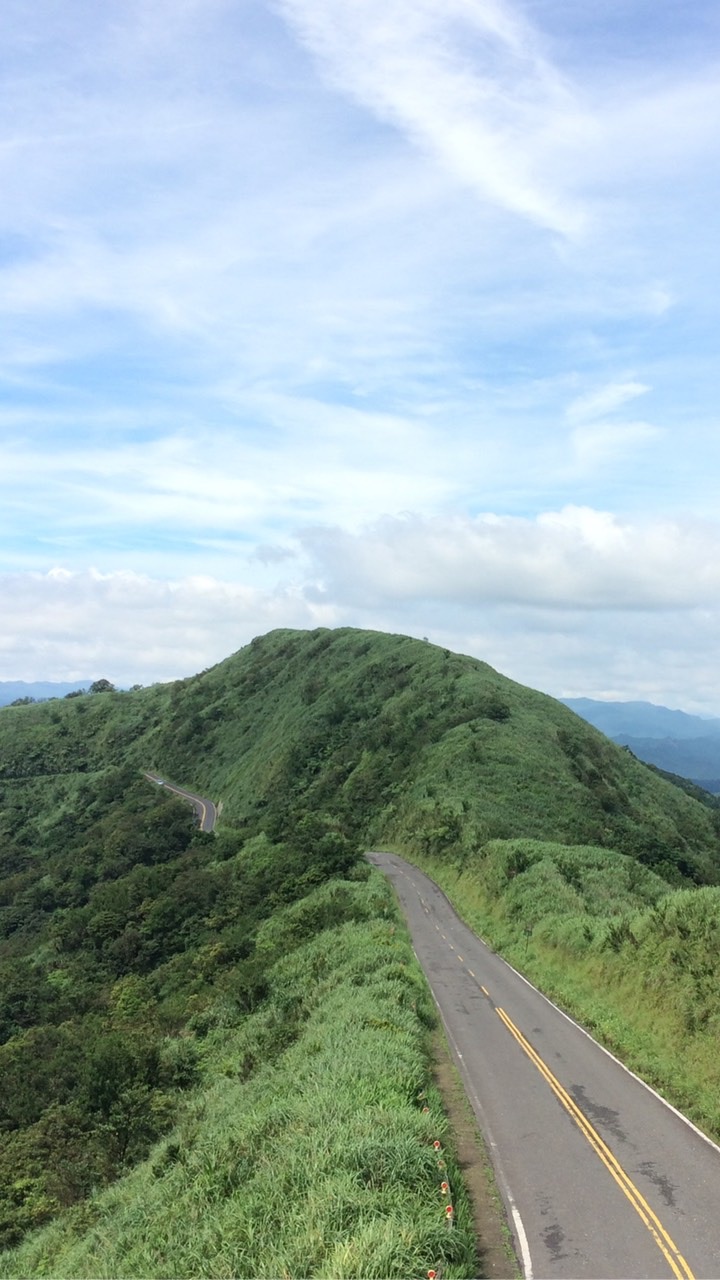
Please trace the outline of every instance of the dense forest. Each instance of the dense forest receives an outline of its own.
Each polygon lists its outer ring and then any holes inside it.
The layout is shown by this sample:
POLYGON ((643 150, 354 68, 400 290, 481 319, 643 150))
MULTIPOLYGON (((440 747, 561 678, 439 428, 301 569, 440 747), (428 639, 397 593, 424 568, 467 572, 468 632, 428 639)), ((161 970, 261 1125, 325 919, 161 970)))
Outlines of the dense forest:
MULTIPOLYGON (((105 1188, 142 1179, 147 1204, 167 1185, 179 1202, 199 1183, 188 1174, 203 1124, 225 1088, 251 1089, 268 1069, 280 1074, 291 1051, 322 1054, 329 1028, 303 1039, 317 1010, 306 984, 322 985, 349 1009, 357 991, 377 981, 367 956, 403 946, 402 959, 387 951, 387 975, 372 996, 395 1011, 366 1014, 380 1037, 398 1016, 416 1055, 392 1107, 411 1107, 412 1125, 428 1125, 417 1099, 430 1088, 424 1037, 432 1018, 390 895, 360 856, 369 846, 395 848, 457 878, 470 873, 489 904, 500 902, 507 944, 536 930, 539 944, 558 945, 542 916, 559 912, 586 946, 614 953, 633 948, 630 912, 655 910, 672 890, 693 894, 720 881, 718 810, 644 766, 555 701, 504 678, 482 662, 406 638, 346 629, 305 633, 274 631, 205 673, 169 684, 123 693, 111 690, 0 709, 0 1247, 13 1251, 30 1230, 56 1218, 61 1227, 32 1253, 7 1254, 6 1274, 99 1274, 97 1251, 71 1252, 96 1223, 105 1188), (187 805, 143 777, 146 769, 191 786, 223 805, 216 834, 199 833, 187 805)), ((381 1231, 373 1241, 375 1265, 394 1275, 441 1257, 448 1277, 475 1267, 471 1229, 436 1239, 423 1216, 404 1254, 394 1255, 381 1231)), ((272 1264, 296 1274, 357 1274, 350 1242, 358 1217, 358 1186, 370 1205, 378 1175, 361 1160, 344 1191, 356 1210, 337 1239, 337 1214, 307 1273, 294 1258, 297 1239, 272 1264)), ((428 1166, 406 1156, 407 1220, 427 1198, 428 1166)), ((111 1274, 162 1274, 174 1246, 170 1239, 156 1265, 143 1253, 126 1265, 120 1243, 111 1274)), ((396 1031, 381 1048, 389 1080, 403 1040, 396 1031)), ((235 1103, 250 1116, 260 1099, 249 1093, 235 1103)), ((180 1252, 172 1265, 189 1267, 189 1254, 180 1252)), ((432 1124, 444 1124, 436 1102, 432 1124)), ((171 1214, 167 1197, 156 1213, 171 1214)))

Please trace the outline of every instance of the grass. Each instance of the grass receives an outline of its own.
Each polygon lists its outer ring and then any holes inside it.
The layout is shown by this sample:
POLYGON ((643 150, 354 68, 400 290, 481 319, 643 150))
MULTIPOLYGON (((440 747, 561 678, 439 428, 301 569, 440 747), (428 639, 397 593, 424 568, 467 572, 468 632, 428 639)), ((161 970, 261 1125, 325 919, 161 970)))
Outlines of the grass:
POLYGON ((305 812, 332 814, 365 841, 403 841, 440 858, 458 842, 469 852, 493 838, 525 837, 621 849, 681 883, 717 880, 720 855, 712 811, 641 764, 555 700, 510 681, 484 663, 409 638, 345 629, 308 632, 276 631, 258 639, 214 668, 184 680, 130 693, 110 693, 0 710, 0 788, 10 794, 17 782, 34 778, 37 786, 63 773, 68 806, 73 804, 72 781, 115 764, 154 769, 223 801, 225 819, 252 832, 294 822, 305 812))
MULTIPOLYGON (((450 1278, 477 1275, 472 1213, 452 1151, 447 1149, 447 1123, 428 1071, 428 1031, 433 1021, 431 1000, 384 880, 375 872, 367 884, 351 884, 362 914, 374 902, 376 916, 326 929, 275 959, 268 972, 270 998, 263 1010, 234 1028, 210 1030, 203 1047, 207 1084, 188 1104, 182 1122, 132 1174, 0 1257, 1 1276, 123 1277, 180 1275, 198 1277, 424 1277, 432 1267, 450 1278), (448 1175, 455 1194, 455 1226, 448 1228, 440 1183, 448 1175)), ((296 923, 291 920, 284 940, 275 917, 275 944, 285 948, 296 923)))
POLYGON ((65 1213, 0 1263, 6 1275, 420 1275, 442 1265, 444 1277, 475 1274, 471 1219, 461 1200, 453 1230, 443 1221, 430 1131, 443 1133, 442 1109, 427 1085, 428 996, 389 897, 377 880, 312 886, 347 869, 357 847, 395 847, 427 867, 479 931, 713 1134, 720 1130, 717 998, 718 889, 720 874, 717 813, 648 769, 555 701, 506 679, 482 662, 398 635, 323 629, 312 632, 273 631, 205 673, 137 692, 100 694, 0 710, 0 927, 17 990, 1 994, 8 1028, 30 1026, 33 1006, 62 1020, 62 984, 72 982, 93 1011, 144 1000, 136 981, 150 981, 161 1027, 201 1044, 205 1076, 177 1129, 133 1173, 65 1213), (145 768, 176 779, 225 806, 218 835, 164 860, 162 833, 181 822, 168 795, 143 796, 145 768), (108 995, 95 981, 95 952, 116 983, 108 995))
POLYGON ((713 887, 674 892, 656 876, 610 850, 574 849, 537 842, 495 842, 463 869, 403 851, 439 883, 460 914, 475 931, 713 1138, 720 1142, 720 1060, 717 1053, 720 1007, 716 978, 720 920, 720 890, 713 887))

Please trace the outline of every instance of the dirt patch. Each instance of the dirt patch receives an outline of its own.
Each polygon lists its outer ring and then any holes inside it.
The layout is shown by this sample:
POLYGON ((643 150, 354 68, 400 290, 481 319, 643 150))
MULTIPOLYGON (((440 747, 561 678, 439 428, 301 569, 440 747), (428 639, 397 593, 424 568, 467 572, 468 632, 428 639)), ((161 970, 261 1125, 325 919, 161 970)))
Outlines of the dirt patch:
POLYGON ((442 1028, 437 1028, 431 1038, 432 1065, 434 1082, 442 1097, 444 1108, 449 1120, 453 1143, 472 1206, 480 1268, 478 1275, 484 1280, 515 1280, 521 1273, 513 1248, 511 1235, 500 1196, 495 1183, 491 1165, 482 1136, 466 1096, 460 1077, 450 1054, 442 1028))

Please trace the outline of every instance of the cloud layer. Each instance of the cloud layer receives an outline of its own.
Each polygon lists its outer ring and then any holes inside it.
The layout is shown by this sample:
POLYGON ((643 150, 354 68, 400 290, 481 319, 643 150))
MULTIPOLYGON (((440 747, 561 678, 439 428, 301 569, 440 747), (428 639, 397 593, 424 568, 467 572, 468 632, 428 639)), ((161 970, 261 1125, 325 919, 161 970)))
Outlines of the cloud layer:
POLYGON ((717 261, 718 81, 707 6, 649 12, 638 0, 608 10, 495 0, 229 0, 110 0, 98 7, 8 0, 0 16, 0 183, 0 607, 7 622, 0 648, 0 678, 103 674, 132 683, 203 668, 269 626, 349 623, 428 634, 555 692, 648 693, 720 712, 712 671, 718 607, 717 261))
POLYGON ((271 628, 352 625, 428 637, 434 642, 480 656, 509 676, 559 696, 640 697, 693 709, 720 712, 714 655, 720 634, 720 538, 717 530, 669 523, 623 524, 607 513, 572 508, 529 520, 494 517, 384 520, 356 535, 329 528, 306 530, 285 547, 260 547, 256 558, 275 585, 249 585, 198 575, 169 581, 134 572, 54 571, 0 577, 0 607, 8 620, 0 647, 0 659, 8 678, 34 678, 39 670, 55 680, 104 675, 124 684, 181 677, 217 661, 271 628))

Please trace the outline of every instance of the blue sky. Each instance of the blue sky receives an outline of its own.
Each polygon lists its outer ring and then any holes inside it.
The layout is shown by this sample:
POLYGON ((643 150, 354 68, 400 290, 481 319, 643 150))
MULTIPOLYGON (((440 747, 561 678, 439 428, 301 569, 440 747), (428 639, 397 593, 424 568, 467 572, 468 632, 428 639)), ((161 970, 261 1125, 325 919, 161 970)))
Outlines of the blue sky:
POLYGON ((124 683, 173 678, 206 667, 273 626, 354 625, 413 634, 480 656, 511 677, 558 695, 642 698, 720 715, 716 654, 720 632, 718 198, 720 15, 716 5, 474 0, 67 0, 7 0, 0 15, 0 609, 0 679, 108 677, 124 683))

